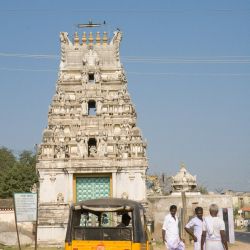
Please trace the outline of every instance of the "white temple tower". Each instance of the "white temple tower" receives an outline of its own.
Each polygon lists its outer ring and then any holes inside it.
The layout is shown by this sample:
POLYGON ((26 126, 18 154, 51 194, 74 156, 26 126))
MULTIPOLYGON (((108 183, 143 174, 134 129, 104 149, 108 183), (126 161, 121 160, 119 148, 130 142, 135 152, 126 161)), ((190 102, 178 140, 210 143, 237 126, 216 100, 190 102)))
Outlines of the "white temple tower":
POLYGON ((146 198, 145 176, 148 165, 145 151, 146 144, 142 137, 140 130, 136 125, 136 112, 128 92, 125 73, 120 60, 119 49, 122 36, 121 31, 115 31, 113 37, 110 42, 105 31, 102 36, 97 32, 94 37, 91 31, 88 35, 84 32, 80 41, 78 34, 74 34, 73 42, 70 41, 66 32, 60 33, 61 49, 61 60, 55 94, 50 105, 48 116, 48 125, 43 134, 42 142, 39 147, 37 168, 39 175, 40 188, 39 193, 39 209, 38 240, 39 244, 60 243, 64 241, 69 206, 72 202, 101 197, 121 197, 144 202, 146 198))
POLYGON ((196 190, 197 184, 196 180, 196 176, 191 175, 187 170, 184 163, 183 162, 180 166, 180 169, 178 173, 174 176, 172 176, 172 195, 181 194, 181 192, 186 192, 186 194, 199 195, 200 193, 200 192, 196 190))

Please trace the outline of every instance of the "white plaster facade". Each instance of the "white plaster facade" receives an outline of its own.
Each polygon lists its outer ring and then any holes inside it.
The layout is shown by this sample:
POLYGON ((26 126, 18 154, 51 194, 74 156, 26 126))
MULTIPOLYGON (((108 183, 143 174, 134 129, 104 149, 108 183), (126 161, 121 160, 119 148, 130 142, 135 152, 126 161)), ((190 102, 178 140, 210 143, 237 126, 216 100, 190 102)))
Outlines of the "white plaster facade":
POLYGON ((43 131, 43 138, 38 150, 38 159, 37 168, 39 175, 39 209, 38 242, 42 244, 62 244, 64 240, 68 214, 69 205, 76 200, 75 176, 110 176, 110 196, 120 198, 122 197, 144 202, 146 198, 145 176, 148 165, 146 155, 146 144, 142 137, 140 130, 136 125, 136 113, 127 89, 127 82, 124 70, 120 61, 119 50, 122 35, 121 31, 115 31, 113 37, 110 42, 105 31, 102 37, 98 31, 94 39, 92 32, 87 36, 84 31, 81 44, 78 34, 74 34, 73 42, 70 41, 66 32, 60 33, 61 49, 61 59, 55 95, 49 108, 47 128, 43 131))
MULTIPOLYGON (((14 210, 12 209, 3 209, 5 210, 0 209, 0 233, 5 232, 16 232, 15 217, 14 210)), ((22 232, 23 234, 27 234, 28 231, 28 236, 31 237, 33 236, 34 224, 31 222, 18 222, 18 226, 19 232, 22 232)))

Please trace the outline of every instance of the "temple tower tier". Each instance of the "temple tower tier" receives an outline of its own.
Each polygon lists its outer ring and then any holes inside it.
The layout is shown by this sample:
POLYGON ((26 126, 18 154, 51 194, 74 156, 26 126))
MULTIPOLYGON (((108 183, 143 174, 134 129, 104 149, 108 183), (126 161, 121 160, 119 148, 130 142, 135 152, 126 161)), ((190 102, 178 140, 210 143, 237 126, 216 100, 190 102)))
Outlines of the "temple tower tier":
POLYGON ((39 147, 37 167, 40 185, 39 194, 39 209, 38 240, 39 244, 62 244, 64 240, 68 214, 69 205, 74 202, 101 197, 112 197, 132 199, 138 201, 145 202, 146 198, 145 176, 148 165, 146 155, 146 144, 142 137, 141 131, 136 125, 136 114, 134 106, 128 93, 126 75, 120 60, 120 44, 123 34, 119 31, 115 31, 111 41, 108 37, 106 32, 96 34, 83 32, 83 34, 75 33, 72 42, 65 31, 60 33, 61 51, 61 57, 58 77, 55 94, 52 99, 48 114, 48 125, 43 134, 42 141, 39 147))

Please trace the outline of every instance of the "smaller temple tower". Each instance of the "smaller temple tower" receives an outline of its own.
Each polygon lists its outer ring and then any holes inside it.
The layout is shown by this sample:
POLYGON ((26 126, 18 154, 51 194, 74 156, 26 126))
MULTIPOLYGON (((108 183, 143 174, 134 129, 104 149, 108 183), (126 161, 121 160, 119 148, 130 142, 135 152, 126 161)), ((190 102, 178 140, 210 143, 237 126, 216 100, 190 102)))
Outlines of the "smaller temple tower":
POLYGON ((194 189, 197 187, 196 176, 191 175, 186 169, 185 164, 183 163, 181 163, 179 172, 174 176, 172 176, 172 194, 176 194, 180 193, 184 191, 188 193, 189 194, 200 194, 194 189))

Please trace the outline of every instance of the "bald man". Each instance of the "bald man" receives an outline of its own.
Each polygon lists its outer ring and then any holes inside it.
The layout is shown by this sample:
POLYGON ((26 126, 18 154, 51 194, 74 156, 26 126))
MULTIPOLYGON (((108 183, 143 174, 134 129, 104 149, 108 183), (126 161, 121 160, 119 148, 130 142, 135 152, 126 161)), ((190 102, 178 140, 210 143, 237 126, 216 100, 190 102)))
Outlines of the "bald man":
POLYGON ((225 224, 223 220, 217 216, 218 214, 219 209, 217 205, 216 204, 212 204, 209 209, 210 215, 210 216, 205 217, 203 223, 203 229, 201 241, 201 250, 204 250, 204 244, 206 241, 206 250, 228 250, 225 231, 225 224))

